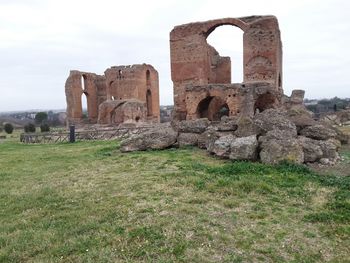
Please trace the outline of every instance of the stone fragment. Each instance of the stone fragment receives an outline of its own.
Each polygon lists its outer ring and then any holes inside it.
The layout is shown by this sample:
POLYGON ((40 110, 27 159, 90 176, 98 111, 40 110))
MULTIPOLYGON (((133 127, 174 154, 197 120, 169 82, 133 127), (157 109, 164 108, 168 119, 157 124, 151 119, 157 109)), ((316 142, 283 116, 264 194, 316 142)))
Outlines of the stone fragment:
POLYGON ((260 143, 274 139, 279 140, 284 140, 290 138, 295 138, 296 136, 295 132, 291 130, 270 130, 272 131, 268 131, 264 136, 260 136, 259 139, 259 141, 260 143))
POLYGON ((257 135, 261 134, 261 130, 262 131, 254 122, 250 117, 246 116, 242 116, 238 121, 237 123, 238 127, 234 134, 238 137, 245 137, 253 135, 257 135))
POLYGON ((206 149, 210 152, 212 152, 213 147, 216 140, 223 136, 232 135, 232 132, 219 132, 212 128, 208 128, 204 133, 198 135, 198 147, 202 149, 206 149))
POLYGON ((323 158, 334 159, 338 159, 339 157, 339 155, 337 151, 337 146, 334 142, 333 140, 329 140, 325 141, 318 141, 318 145, 319 145, 321 149, 323 154, 322 156, 323 158))
POLYGON ((293 133, 296 137, 297 133, 297 130, 295 124, 290 121, 287 116, 287 113, 284 111, 273 109, 268 109, 256 115, 255 114, 254 121, 255 125, 256 125, 265 133, 272 130, 277 130, 288 131, 289 133, 293 133))
POLYGON ((178 133, 171 128, 165 128, 161 129, 156 129, 150 130, 140 134, 131 136, 131 137, 122 141, 121 146, 121 152, 141 151, 151 149, 163 149, 167 148, 171 146, 176 142, 178 133))
POLYGON ((316 124, 318 125, 314 125, 306 127, 300 131, 300 134, 306 137, 307 137, 318 140, 326 140, 330 138, 335 138, 337 135, 336 131, 335 131, 332 129, 320 124, 316 124))
POLYGON ((304 155, 303 148, 299 142, 296 138, 287 138, 283 140, 276 139, 264 140, 260 145, 261 150, 260 153, 260 158, 263 163, 273 164, 277 164, 281 161, 287 161, 300 164, 304 162, 304 155))
POLYGON ((304 156, 304 160, 306 163, 315 162, 319 160, 323 156, 323 152, 320 145, 319 146, 319 141, 309 138, 301 136, 297 138, 301 144, 303 148, 304 156))
POLYGON ((218 131, 233 131, 237 130, 238 126, 237 124, 237 120, 233 118, 224 118, 214 127, 216 127, 218 131))
POLYGON ((227 158, 229 158, 231 146, 231 144, 235 138, 233 135, 227 135, 222 137, 221 137, 215 141, 213 147, 212 152, 216 155, 220 157, 227 158))
POLYGON ((207 128, 210 124, 209 120, 206 118, 199 118, 201 119, 191 120, 187 120, 178 122, 177 127, 178 125, 178 131, 181 133, 203 133, 207 128))
POLYGON ((198 145, 198 138, 200 135, 196 133, 180 133, 177 139, 177 140, 179 147, 188 146, 194 146, 198 145))
POLYGON ((229 158, 233 160, 251 160, 253 161, 257 159, 257 153, 258 143, 257 139, 255 135, 253 135, 246 137, 234 138, 230 146, 230 153, 229 158))
POLYGON ((330 160, 327 158, 321 158, 320 161, 321 164, 324 165, 329 165, 330 164, 330 160))

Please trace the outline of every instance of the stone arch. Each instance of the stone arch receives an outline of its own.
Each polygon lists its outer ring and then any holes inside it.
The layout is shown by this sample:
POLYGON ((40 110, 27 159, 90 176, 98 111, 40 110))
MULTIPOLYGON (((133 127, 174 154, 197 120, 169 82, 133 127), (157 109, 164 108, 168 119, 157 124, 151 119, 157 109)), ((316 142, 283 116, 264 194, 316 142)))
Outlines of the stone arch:
POLYGON ((214 31, 217 27, 225 25, 231 25, 240 28, 244 33, 248 27, 248 26, 246 23, 239 19, 235 18, 225 18, 223 19, 213 20, 209 22, 206 23, 206 29, 204 30, 204 34, 206 38, 214 31))
POLYGON ((198 103, 196 113, 198 118, 207 118, 212 121, 216 121, 220 120, 222 116, 229 116, 230 110, 228 105, 226 101, 220 97, 218 96, 207 96, 198 103))
POLYGON ((248 25, 243 21, 239 19, 235 18, 225 18, 223 19, 215 20, 207 22, 205 32, 204 34, 205 40, 209 48, 208 53, 210 54, 208 57, 209 66, 209 70, 208 83, 229 84, 234 80, 239 83, 243 82, 244 80, 245 69, 244 64, 244 34, 248 27, 248 25), (231 57, 225 56, 221 57, 220 55, 225 55, 223 54, 219 54, 214 47, 209 44, 207 39, 217 28, 225 25, 232 26, 241 30, 242 30, 242 35, 239 39, 241 42, 241 54, 238 59, 234 55, 232 58, 235 58, 239 63, 231 60, 231 57), (232 62, 239 66, 233 68, 239 68, 239 71, 234 70, 232 71, 232 62), (231 77, 237 74, 238 71, 238 77, 231 77), (231 73, 236 72, 235 74, 231 73))
POLYGON ((271 92, 266 92, 266 93, 259 95, 255 102, 254 107, 254 113, 261 112, 267 109, 274 108, 275 106, 276 100, 276 96, 270 93, 271 92))
POLYGON ((239 27, 230 23, 222 23, 211 28, 206 36, 205 40, 208 47, 208 54, 209 70, 208 83, 229 84, 234 82, 239 83, 243 82, 244 77, 244 48, 243 37, 244 31, 239 27), (220 35, 225 37, 229 41, 217 41, 220 35), (230 42, 230 46, 226 44, 230 42))

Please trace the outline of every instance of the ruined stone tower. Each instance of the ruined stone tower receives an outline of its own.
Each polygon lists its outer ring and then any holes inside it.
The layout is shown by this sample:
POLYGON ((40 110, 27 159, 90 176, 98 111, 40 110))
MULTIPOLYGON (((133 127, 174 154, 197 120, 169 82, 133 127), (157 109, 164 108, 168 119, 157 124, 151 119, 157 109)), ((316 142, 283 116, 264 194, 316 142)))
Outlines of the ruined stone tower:
POLYGON ((71 71, 65 86, 67 105, 67 116, 68 122, 76 124, 81 123, 118 124, 126 122, 159 122, 159 90, 158 73, 151 65, 143 64, 142 65, 120 66, 114 66, 106 70, 104 75, 102 76, 91 73, 76 71, 71 71), (87 116, 83 115, 82 97, 86 95, 87 107, 87 116))

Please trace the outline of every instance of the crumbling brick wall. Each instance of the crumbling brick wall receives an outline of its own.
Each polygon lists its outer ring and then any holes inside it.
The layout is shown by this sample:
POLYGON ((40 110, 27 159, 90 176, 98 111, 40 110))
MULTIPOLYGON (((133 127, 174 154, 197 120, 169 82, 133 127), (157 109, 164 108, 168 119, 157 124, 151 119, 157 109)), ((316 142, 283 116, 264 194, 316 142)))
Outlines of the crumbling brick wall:
MULTIPOLYGON (((280 33, 277 19, 273 16, 250 16, 252 17, 233 18, 229 18, 186 24, 175 27, 170 34, 171 74, 174 87, 174 117, 180 120, 194 118, 193 112, 188 112, 189 108, 198 107, 197 102, 185 98, 188 97, 189 87, 198 86, 205 86, 211 84, 229 84, 231 81, 231 66, 229 57, 221 57, 215 49, 207 43, 207 37, 218 27, 224 25, 230 25, 238 27, 243 30, 243 64, 244 84, 264 82, 270 86, 270 92, 282 94, 282 46, 280 38, 280 33)), ((239 103, 237 102, 230 111, 230 115, 237 114, 239 103)), ((281 96, 278 95, 272 106, 276 106, 280 101, 281 96)), ((218 95, 227 103, 225 98, 226 91, 218 95)), ((203 93, 208 92, 204 88, 203 93)), ((253 107, 250 112, 255 109, 253 107)))
MULTIPOLYGON (((91 73, 72 70, 66 82, 65 88, 67 104, 67 117, 68 123, 84 123, 84 121, 92 124, 97 123, 102 123, 115 124, 109 120, 111 116, 100 121, 98 119, 99 115, 105 117, 105 113, 98 112, 102 109, 110 109, 110 105, 107 107, 99 107, 103 104, 115 100, 136 100, 140 103, 145 105, 141 107, 135 107, 137 121, 150 122, 159 122, 160 117, 159 102, 159 88, 158 73, 151 65, 143 64, 142 65, 120 66, 112 67, 106 70, 103 76, 91 73), (84 120, 83 113, 82 96, 86 96, 88 113, 87 120, 84 120), (143 112, 145 107, 145 115, 143 112)), ((133 116, 130 112, 132 106, 124 107, 117 110, 124 109, 128 111, 122 116, 133 116)), ((128 103, 125 105, 137 105, 134 103, 128 103)), ((123 117, 124 120, 129 118, 123 117)), ((113 118, 114 120, 119 118, 113 118)))
POLYGON ((87 118, 90 123, 96 123, 98 116, 98 108, 101 103, 106 100, 106 90, 105 77, 93 73, 83 72, 75 70, 72 70, 67 80, 66 81, 65 88, 67 107, 67 118, 69 123, 83 123, 83 113, 82 96, 86 96, 88 114, 87 118))

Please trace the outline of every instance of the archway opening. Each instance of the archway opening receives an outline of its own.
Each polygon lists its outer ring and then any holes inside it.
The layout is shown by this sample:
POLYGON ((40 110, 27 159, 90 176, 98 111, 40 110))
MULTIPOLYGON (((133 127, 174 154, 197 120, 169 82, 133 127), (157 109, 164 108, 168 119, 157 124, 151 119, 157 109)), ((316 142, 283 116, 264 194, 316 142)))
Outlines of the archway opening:
POLYGON ((114 100, 114 96, 112 95, 113 93, 113 86, 114 82, 112 81, 110 81, 107 87, 107 100, 114 100))
POLYGON ((260 95, 257 99, 254 106, 254 112, 257 113, 262 112, 267 109, 274 108, 274 105, 276 101, 276 97, 272 94, 268 92, 267 93, 260 95))
POLYGON ((146 94, 146 98, 147 112, 147 116, 151 116, 153 115, 152 108, 152 95, 150 90, 147 90, 146 94))
POLYGON ((215 96, 209 96, 204 99, 198 104, 197 109, 197 117, 200 118, 207 118, 211 121, 218 121, 224 116, 229 116, 229 112, 230 112, 229 108, 227 104, 222 98, 215 96))
POLYGON ((210 60, 212 71, 212 75, 209 80, 209 83, 239 83, 243 82, 243 31, 239 28, 235 26, 229 25, 220 25, 211 31, 207 37, 207 43, 215 49, 219 54, 213 54, 209 57, 213 58, 210 60))
POLYGON ((87 92, 83 92, 81 97, 82 109, 82 117, 84 120, 88 120, 88 94, 87 92))
POLYGON ((81 86, 82 92, 81 101, 81 105, 82 119, 87 120, 88 120, 88 109, 89 111, 88 105, 88 101, 87 84, 87 79, 86 75, 82 75, 81 78, 81 86))

